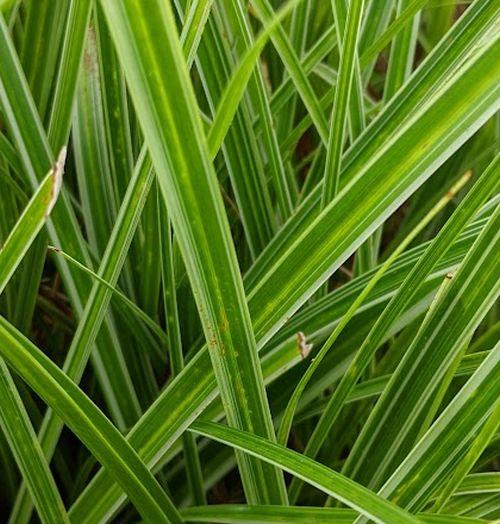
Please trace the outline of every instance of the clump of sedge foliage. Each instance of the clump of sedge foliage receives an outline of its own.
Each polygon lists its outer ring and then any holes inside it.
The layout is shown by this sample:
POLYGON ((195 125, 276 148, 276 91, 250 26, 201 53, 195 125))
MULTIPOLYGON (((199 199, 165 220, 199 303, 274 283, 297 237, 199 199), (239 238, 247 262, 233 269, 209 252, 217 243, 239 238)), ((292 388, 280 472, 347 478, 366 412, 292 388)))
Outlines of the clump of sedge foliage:
POLYGON ((194 522, 471 523, 500 518, 499 433, 500 354, 497 300, 500 292, 500 119, 500 6, 497 0, 95 0, 1 0, 0 27, 0 521, 13 523, 194 522))

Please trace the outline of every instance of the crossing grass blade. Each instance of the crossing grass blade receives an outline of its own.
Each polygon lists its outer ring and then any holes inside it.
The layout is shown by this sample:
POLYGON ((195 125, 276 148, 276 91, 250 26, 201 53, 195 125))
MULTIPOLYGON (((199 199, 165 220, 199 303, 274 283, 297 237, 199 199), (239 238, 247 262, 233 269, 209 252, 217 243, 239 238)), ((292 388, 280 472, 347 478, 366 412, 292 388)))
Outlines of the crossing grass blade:
MULTIPOLYGON (((388 259, 384 262, 352 304, 342 319, 328 338, 301 379, 297 387, 294 391, 286 408, 280 427, 278 435, 278 440, 282 445, 286 445, 295 411, 300 398, 310 379, 319 365, 338 338, 345 327, 355 314, 371 291, 396 259, 435 216, 439 213, 464 185, 470 178, 466 175, 447 193, 431 211, 402 242, 398 245, 398 249, 394 251, 388 259)), ((333 417, 329 416, 329 424, 333 425, 333 417)), ((309 456, 313 456, 308 453, 308 447, 305 452, 309 456)), ((345 373, 344 377, 348 376, 349 371, 345 373)), ((379 346, 376 342, 375 346, 379 346)))
MULTIPOLYGON (((339 187, 339 180, 343 147, 345 142, 345 133, 349 101, 349 95, 352 90, 357 53, 357 45, 360 26, 363 13, 364 0, 355 0, 349 3, 346 20, 345 29, 343 34, 337 84, 334 97, 325 167, 325 172, 323 181, 322 204, 323 209, 337 194, 339 187)), ((341 17, 336 16, 338 25, 341 17)), ((334 10, 340 8, 334 5, 334 10)))
POLYGON ((450 282, 435 308, 429 312, 419 331, 366 424, 344 467, 354 478, 363 479, 376 490, 407 454, 432 409, 437 410, 432 396, 438 393, 441 380, 445 380, 445 372, 451 366, 462 345, 475 330, 500 293, 497 276, 498 266, 492 253, 497 249, 499 239, 498 230, 500 209, 497 209, 483 232, 450 282), (389 435, 396 430, 399 436, 396 442, 389 438, 390 445, 377 445, 373 439, 382 434, 389 435), (402 386, 407 380, 413 383, 403 394, 405 401, 400 397, 402 386), (461 301, 462 293, 467 294, 471 311, 461 301), (433 358, 426 359, 431 353, 433 358), (397 402, 398 409, 393 409, 397 402))
POLYGON ((251 0, 51 0, 0 0, 0 521, 15 524, 50 522, 367 522, 483 523, 500 517, 498 474, 498 274, 500 102, 500 6, 497 0, 251 0), (67 151, 64 181, 55 202, 54 171, 59 150, 67 151))
MULTIPOLYGON (((51 474, 28 415, 6 364, 2 359, 0 363, 0 423, 24 478, 41 520, 45 523, 69 521, 55 482, 51 474)), ((62 182, 66 151, 64 147, 56 163, 44 180, 28 204, 0 251, 0 295, 47 219, 56 202, 62 182)))
MULTIPOLYGON (((322 415, 304 451, 309 456, 315 457, 329 432, 335 423, 342 408, 345 399, 372 359, 383 338, 397 318, 401 315, 408 301, 416 294, 421 283, 425 281, 429 273, 439 259, 447 250, 452 240, 478 210, 487 196, 497 187, 497 173, 500 159, 498 155, 461 204, 447 224, 443 227, 438 235, 420 258, 398 290, 387 307, 378 319, 350 364, 337 387, 322 415)), ((298 495, 299 489, 299 483, 295 482, 290 489, 290 495, 293 501, 298 495)))
POLYGON ((55 411, 105 466, 127 492, 145 519, 165 523, 182 521, 171 501, 134 451, 120 433, 97 407, 68 377, 35 346, 24 337, 4 319, 0 318, 0 354, 55 411))
POLYGON ((398 504, 409 509, 422 508, 435 492, 446 480, 447 476, 454 468, 457 458, 464 457, 470 447, 470 440, 491 413, 499 393, 497 380, 500 358, 500 348, 498 343, 492 352, 446 408, 380 490, 379 495, 396 500, 398 504))
POLYGON ((50 471, 25 407, 20 397, 7 366, 2 358, 0 362, 0 425, 15 457, 40 518, 43 523, 69 522, 60 494, 50 471))
MULTIPOLYGON (((273 438, 274 431, 268 406, 243 287, 214 171, 210 163, 206 142, 181 50, 170 8, 155 2, 148 10, 154 8, 156 17, 146 16, 144 5, 132 1, 123 3, 115 2, 104 3, 103 7, 123 65, 149 147, 161 190, 167 206, 192 286, 228 418, 231 424, 273 438), (166 39, 168 54, 163 47, 141 47, 143 53, 137 53, 137 41, 143 40, 147 33, 159 31, 166 39), (139 74, 146 67, 165 80, 161 84, 139 74), (130 26, 130 19, 149 18, 152 27, 130 26), (189 136, 191 146, 190 151, 172 148, 171 143, 185 143, 189 136), (196 219, 203 208, 208 219, 200 223, 196 219), (172 70, 177 72, 172 78, 172 70)), ((240 469, 248 500, 256 502, 286 502, 283 478, 278 471, 242 457, 240 469)))
POLYGON ((256 63, 263 48, 274 31, 282 21, 301 0, 293 0, 287 4, 285 8, 268 24, 242 58, 222 96, 209 132, 207 136, 208 147, 212 160, 216 156, 222 144, 226 132, 234 118, 239 102, 245 91, 249 80, 256 63))
POLYGON ((54 166, 42 182, 23 212, 15 226, 11 231, 0 251, 0 295, 4 289, 6 285, 35 238, 46 222, 57 200, 61 186, 66 155, 66 149, 63 147, 54 166))
MULTIPOLYGON (((379 223, 368 212, 369 206, 384 210, 384 219, 419 185, 412 177, 412 173, 420 173, 420 182, 425 178, 424 158, 429 164, 428 177, 436 166, 435 159, 451 154, 474 130, 468 123, 475 121, 478 127, 496 111, 495 55, 497 50, 485 44, 475 51, 468 66, 447 81, 444 89, 429 99, 428 93, 419 83, 418 88, 424 91, 428 105, 420 106, 418 115, 410 115, 411 125, 399 127, 397 137, 390 147, 385 142, 380 164, 368 169, 366 164, 379 159, 370 148, 377 149, 373 141, 367 142, 370 147, 355 149, 356 159, 345 172, 346 179, 352 181, 343 194, 314 220, 310 198, 302 204, 302 212, 297 212, 289 222, 290 229, 285 225, 267 250, 268 257, 262 256, 246 276, 247 294, 256 337, 261 347, 281 327, 287 317, 306 301, 331 272, 338 268, 379 223), (377 187, 385 190, 395 199, 389 207, 380 194, 360 202, 359 195, 365 194, 371 186, 371 177, 377 177, 377 187), (446 115, 446 129, 440 126, 437 135, 432 136, 432 129, 438 130, 436 114, 446 115), (401 193, 391 193, 391 187, 381 184, 381 176, 389 177, 401 193), (299 225, 303 232, 295 242, 289 238, 299 225), (407 173, 405 180, 409 189, 407 194, 401 188, 403 172, 407 173), (477 98, 464 97, 464 91, 477 94, 477 98), (355 165, 364 172, 363 176, 355 169, 355 165), (414 158, 407 152, 414 151, 414 158), (368 223, 372 226, 363 231, 368 223), (286 254, 280 256, 279 249, 286 254)), ((215 394, 215 383, 210 371, 208 355, 203 350, 189 362, 183 371, 162 394, 160 399, 131 432, 130 439, 134 446, 152 460, 175 439, 179 432, 195 418, 197 410, 207 406, 215 394), (160 419, 163 423, 162 438, 150 438, 158 428, 160 419)), ((103 494, 102 483, 108 483, 102 474, 77 504, 82 517, 90 511, 89 502, 96 499, 91 494, 94 489, 103 494)), ((472 22, 491 24, 485 12, 493 6, 481 4, 471 15, 472 22)), ((368 138, 382 120, 393 133, 392 123, 405 116, 386 120, 385 111, 362 135, 368 138)), ((107 512, 120 498, 118 491, 114 491, 100 509, 93 502, 92 509, 97 512, 107 512)), ((404 112, 402 101, 408 102, 409 93, 403 90, 388 109, 388 114, 394 115, 395 107, 404 112)), ((448 71, 439 59, 428 64, 432 71, 448 71)), ((409 83, 406 87, 411 94, 415 94, 415 86, 409 83)), ((466 18, 463 23, 466 28, 470 28, 471 20, 466 18)), ((447 51, 454 54, 458 51, 453 47, 447 51)), ((448 64, 447 55, 442 59, 448 64)), ((474 31, 471 38, 478 36, 474 31)))
MULTIPOLYGON (((8 122, 22 162, 26 179, 34 190, 54 161, 52 152, 24 78, 14 47, 3 18, 0 18, 0 51, 3 66, 0 71, 0 100, 4 111, 8 116, 8 122)), ((97 355, 93 358, 95 367, 107 366, 115 371, 100 376, 108 375, 103 388, 107 395, 108 403, 117 421, 122 427, 126 426, 126 419, 130 424, 135 419, 130 410, 134 403, 134 392, 128 387, 113 391, 109 386, 110 380, 121 385, 131 383, 126 374, 122 374, 123 367, 120 363, 120 349, 116 334, 112 326, 107 321, 101 333, 102 340, 107 347, 106 351, 100 351, 97 344, 97 355)), ((60 246, 71 255, 92 267, 92 260, 69 197, 64 188, 47 224, 49 237, 54 245, 60 246)), ((83 303, 90 290, 89 282, 81 275, 73 274, 67 263, 61 259, 57 261, 59 271, 76 312, 79 316, 83 309, 83 303)))
POLYGON ((419 519, 384 501, 380 500, 368 490, 324 466, 295 452, 257 436, 210 422, 196 422, 191 426, 192 431, 220 441, 264 459, 305 480, 371 518, 376 522, 384 523, 399 522, 403 519, 407 522, 420 522, 419 519))
POLYGON ((434 504, 433 509, 437 512, 442 511, 442 507, 447 503, 449 499, 458 489, 464 478, 480 456, 493 437, 499 424, 500 410, 498 404, 490 415, 477 436, 474 440, 469 450, 449 479, 434 504))

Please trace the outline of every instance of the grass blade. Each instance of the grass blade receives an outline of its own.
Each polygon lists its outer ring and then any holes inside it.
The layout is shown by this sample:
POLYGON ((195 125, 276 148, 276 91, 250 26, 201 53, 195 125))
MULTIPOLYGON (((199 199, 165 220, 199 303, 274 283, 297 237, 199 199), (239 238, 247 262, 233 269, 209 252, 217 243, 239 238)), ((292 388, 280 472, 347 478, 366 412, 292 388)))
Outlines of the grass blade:
MULTIPOLYGON (((353 163, 345 172, 346 178, 354 181, 344 192, 350 198, 341 205, 332 203, 314 223, 314 214, 308 215, 310 201, 306 201, 290 222, 304 228, 298 242, 289 243, 290 232, 285 225, 270 248, 279 254, 260 259, 246 276, 249 305, 259 348, 277 332, 289 315, 297 310, 326 278, 345 261, 372 230, 365 229, 368 222, 375 228, 380 224, 370 214, 370 209, 377 209, 382 222, 435 169, 437 160, 452 154, 497 108, 496 50, 487 45, 480 47, 481 52, 458 76, 448 79, 438 97, 423 110, 420 105, 420 119, 411 114, 411 124, 399 129, 398 140, 384 144, 384 154, 375 155, 376 147, 372 144, 361 152, 356 151, 359 166, 363 166, 364 174, 361 178, 353 163), (384 188, 384 195, 376 195, 373 199, 360 201, 359 194, 365 194, 372 187, 371 176, 377 179, 377 187, 384 188), (446 115, 446 126, 437 128, 436 114, 446 115), (280 246, 287 256, 280 256, 276 246, 280 246), (415 156, 410 159, 407 151, 414 151, 415 156), (416 143, 417 136, 421 137, 420 148, 416 143), (368 170, 366 164, 378 161, 368 170), (386 198, 392 199, 393 205, 389 205, 386 198), (404 191, 401 184, 408 184, 404 191), (471 97, 463 97, 466 91, 471 97), (295 259, 294 265, 287 262, 295 259)), ((130 434, 131 442, 151 464, 155 462, 159 452, 169 446, 177 436, 216 395, 214 377, 209 373, 210 363, 207 353, 203 350, 190 361, 180 375, 169 386, 130 434), (157 432, 160 422, 162 426, 161 438, 157 432)), ((104 474, 86 492, 73 511, 83 519, 93 509, 96 513, 107 512, 120 501, 120 492, 113 488, 104 496, 104 483, 109 485, 104 474), (102 506, 96 507, 94 489, 104 498, 102 506)), ((438 60, 432 64, 438 71, 444 65, 438 60)), ((480 6, 480 15, 493 5, 480 6)), ((492 23, 488 16, 481 22, 492 23)), ((407 101, 407 92, 400 96, 407 101)), ((467 27, 470 20, 466 19, 463 24, 467 27)), ((415 87, 407 84, 409 90, 415 87)), ((365 133, 370 134, 370 127, 365 133)))
MULTIPOLYGON (((385 262, 381 266, 352 304, 313 360, 294 391, 285 410, 278 435, 278 440, 283 446, 287 443, 292 422, 299 400, 310 379, 347 324, 352 318, 371 291, 397 258, 411 243, 425 227, 450 201, 469 179, 468 174, 447 193, 431 211, 404 240, 385 262)), ((330 412, 322 418, 329 420, 329 430, 333 424, 334 420, 330 412)), ((306 456, 314 456, 318 449, 310 455, 310 444, 305 451, 306 456)), ((357 367, 354 363, 350 363, 353 368, 357 367)), ((315 439, 315 432, 311 438, 315 439)), ((348 371, 343 378, 347 376, 348 371)))
POLYGON ((25 254, 45 223, 57 200, 62 181, 66 152, 64 147, 60 153, 56 163, 42 182, 23 212, 21 216, 0 250, 0 295, 25 254))
POLYGON ((500 207, 492 217, 433 310, 428 315, 381 398, 377 404, 358 439, 345 466, 345 471, 359 479, 363 479, 375 488, 379 488, 383 482, 408 453, 418 433, 415 428, 420 426, 428 415, 432 404, 432 399, 444 375, 468 337, 472 335, 480 322, 500 293, 500 286, 497 281, 498 265, 491 254, 498 250, 500 207), (397 430, 399 437, 396 442, 389 438, 390 444, 374 444, 374 438, 390 435, 397 430), (411 380, 413 386, 402 393, 401 386, 411 380), (462 296, 468 296, 466 308, 459 300, 462 296), (400 402, 396 411, 394 407, 396 399, 400 402), (433 354, 428 362, 425 356, 433 354), (367 467, 368 456, 370 463, 367 467))
POLYGON ((63 504, 63 503, 40 446, 28 415, 5 362, 1 358, 0 363, 0 424, 22 474, 35 505, 40 518, 43 523, 70 523, 63 504))
POLYGON ((456 464, 456 460, 464 456, 469 448, 470 440, 492 411, 499 394, 498 374, 500 367, 500 348, 498 344, 447 407, 380 490, 379 494, 387 498, 397 499, 398 504, 411 510, 422 508, 425 504, 446 480, 456 464))
MULTIPOLYGON (((474 186, 450 220, 443 228, 438 235, 421 256, 367 336, 335 390, 316 427, 306 447, 305 454, 312 457, 316 456, 327 435, 331 430, 339 415, 347 396, 361 376, 372 359, 383 338, 397 319, 401 315, 408 303, 418 291, 420 285, 424 282, 435 265, 447 250, 450 244, 480 207, 489 194, 497 187, 498 183, 496 173, 500 165, 498 156, 474 186)), ((290 487, 290 499, 295 500, 300 492, 299 482, 290 487)))
MULTIPOLYGON (((0 101, 7 117, 7 122, 19 152, 26 178, 33 189, 37 187, 39 182, 45 175, 49 166, 53 164, 53 156, 46 136, 31 97, 4 20, 0 17, 0 54, 3 67, 0 70, 0 101)), ((72 256, 92 267, 92 261, 85 241, 77 221, 69 196, 64 189, 46 225, 52 243, 61 247, 72 256)), ((126 375, 120 377, 119 372, 123 370, 122 361, 117 335, 112 326, 107 320, 101 332, 96 354, 92 359, 97 369, 109 364, 110 373, 100 373, 116 379, 122 384, 132 383, 126 375)), ((89 282, 82 275, 74 274, 64 259, 58 259, 58 268, 76 315, 80 315, 83 309, 83 304, 90 290, 89 282)), ((129 407, 134 405, 134 392, 129 388, 112 391, 107 380, 103 387, 107 397, 107 401, 115 419, 123 427, 132 424, 135 419, 130 413, 129 407)))
POLYGON ((191 430, 252 454, 277 466, 303 479, 374 520, 381 523, 420 522, 420 520, 386 501, 382 501, 367 489, 330 469, 293 451, 254 435, 217 424, 208 422, 196 422, 191 426, 191 430))
POLYGON ((349 96, 353 82, 357 45, 363 10, 363 0, 353 0, 349 4, 345 29, 342 42, 341 55, 337 84, 335 92, 331 120, 331 125, 328 143, 322 197, 322 209, 338 194, 342 151, 345 142, 344 138, 349 102, 349 96))
MULTIPOLYGON (((161 231, 163 299, 165 312, 170 362, 173 377, 180 373, 184 367, 184 358, 182 346, 181 330, 179 320, 175 271, 171 225, 165 206, 159 203, 161 231)), ((182 435, 184 457, 186 462, 186 471, 194 503, 200 505, 206 505, 206 500, 200 461, 194 435, 186 433, 182 435)))
POLYGON ((442 508, 458 488, 469 471, 473 466, 493 437, 498 427, 500 418, 500 406, 497 402, 497 407, 492 412, 479 433, 475 439, 466 455, 459 464, 447 482, 433 506, 433 510, 439 513, 442 508))
MULTIPOLYGON (((0 360, 0 417, 3 430, 26 482, 42 522, 69 522, 60 496, 26 411, 4 360, 0 360)), ((62 182, 66 151, 64 147, 56 163, 33 196, 0 252, 0 294, 44 224, 56 202, 62 182)))
POLYGON ((38 349, 0 316, 0 354, 57 413, 108 470, 126 491, 144 518, 156 522, 183 522, 177 511, 162 489, 137 455, 120 433, 78 387, 38 349))
MULTIPOLYGON (((228 420, 232 424, 272 438, 274 434, 245 297, 214 171, 210 163, 205 139, 179 41, 176 35, 173 14, 169 7, 155 3, 147 7, 149 16, 144 12, 145 6, 133 1, 125 2, 106 2, 102 4, 124 68, 157 174, 160 187, 165 198, 195 296, 217 379, 220 385, 228 420), (135 42, 148 40, 148 34, 162 34, 162 46, 158 47, 150 38, 150 46, 138 48, 135 42), (173 150, 170 144, 184 142, 188 136, 191 143, 190 151, 173 150), (166 80, 159 83, 139 73, 145 67, 166 80), (148 23, 143 28, 129 23, 135 19, 147 19, 148 23), (204 222, 196 220, 202 208, 206 217, 204 222), (156 16, 150 16, 153 8, 156 16)), ((275 468, 263 467, 255 461, 241 457, 240 468, 247 496, 250 501, 281 502, 285 500, 283 479, 275 468)))

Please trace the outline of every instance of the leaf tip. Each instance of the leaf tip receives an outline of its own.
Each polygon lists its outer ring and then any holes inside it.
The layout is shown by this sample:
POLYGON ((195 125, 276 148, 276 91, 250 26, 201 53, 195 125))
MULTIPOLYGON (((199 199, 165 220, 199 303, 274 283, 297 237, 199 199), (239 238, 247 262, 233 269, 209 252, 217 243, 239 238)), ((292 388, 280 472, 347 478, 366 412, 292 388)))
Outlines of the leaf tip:
POLYGON ((313 344, 308 344, 306 338, 305 334, 303 332, 299 331, 297 334, 298 347, 300 355, 304 360, 309 355, 313 347, 313 344))
POLYGON ((50 198, 45 215, 47 218, 51 212, 56 202, 62 185, 62 181, 67 152, 66 146, 63 146, 60 151, 55 163, 51 169, 53 180, 51 191, 50 198))

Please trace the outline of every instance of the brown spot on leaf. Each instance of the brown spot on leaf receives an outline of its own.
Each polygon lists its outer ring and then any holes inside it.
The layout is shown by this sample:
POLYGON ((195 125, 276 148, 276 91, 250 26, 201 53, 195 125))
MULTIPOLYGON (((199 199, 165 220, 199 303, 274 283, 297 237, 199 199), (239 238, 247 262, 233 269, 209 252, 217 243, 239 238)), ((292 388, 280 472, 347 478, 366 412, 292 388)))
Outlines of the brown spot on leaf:
POLYGON ((313 345, 314 344, 308 344, 305 336, 303 332, 299 331, 297 334, 297 339, 299 352, 300 354, 303 359, 307 358, 307 357, 312 349, 313 345))

